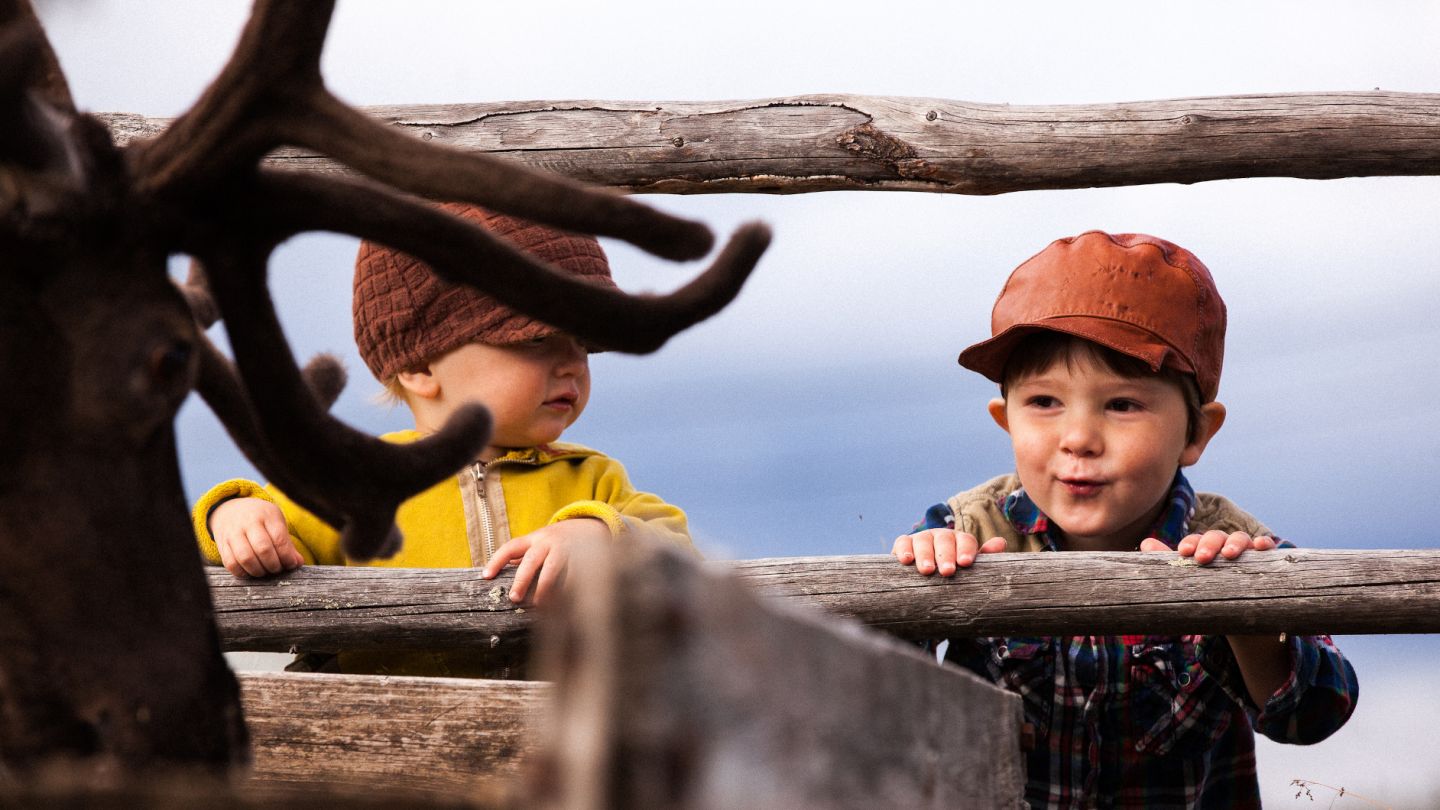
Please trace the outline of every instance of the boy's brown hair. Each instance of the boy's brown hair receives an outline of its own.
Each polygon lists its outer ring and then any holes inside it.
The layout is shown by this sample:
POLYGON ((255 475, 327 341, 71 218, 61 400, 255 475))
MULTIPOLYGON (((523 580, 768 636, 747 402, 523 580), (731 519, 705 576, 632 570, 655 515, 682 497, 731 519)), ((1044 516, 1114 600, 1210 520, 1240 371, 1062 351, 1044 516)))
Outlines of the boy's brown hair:
POLYGON ((1202 419, 1202 404, 1200 392, 1194 376, 1167 366, 1157 372, 1144 361, 1087 340, 1054 331, 1039 331, 1026 336, 1014 346, 1004 368, 1000 383, 1002 397, 1007 397, 1009 388, 1028 377, 1042 373, 1061 361, 1072 369, 1076 361, 1092 362, 1121 377, 1131 379, 1158 378, 1176 387, 1182 395, 1187 413, 1187 442, 1195 442, 1202 419))
MULTIPOLYGON (((1152 375, 1168 369, 1192 380, 1202 404, 1216 400, 1222 363, 1227 312, 1206 266, 1192 253, 1168 241, 1143 234, 1111 234, 1095 231, 1056 241, 1018 267, 1009 277, 992 311, 992 338, 964 349, 958 362, 1002 385, 1009 377, 1012 354, 1031 334, 1048 332, 1068 335, 1107 351, 1096 357, 1123 376, 1132 359, 1152 375)), ((1047 349, 1043 358, 1030 351, 1026 367, 1037 370, 1074 351, 1074 345, 1064 344, 1047 349)))

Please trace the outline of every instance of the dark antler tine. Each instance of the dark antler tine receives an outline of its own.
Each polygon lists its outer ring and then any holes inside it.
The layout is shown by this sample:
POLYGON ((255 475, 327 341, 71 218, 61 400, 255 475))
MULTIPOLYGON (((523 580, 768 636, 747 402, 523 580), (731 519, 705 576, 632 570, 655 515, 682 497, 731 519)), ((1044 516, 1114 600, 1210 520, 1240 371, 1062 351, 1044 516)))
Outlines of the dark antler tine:
POLYGON ((596 344, 615 350, 638 353, 653 351, 678 332, 712 314, 734 298, 770 241, 769 229, 756 223, 739 230, 709 269, 680 289, 666 296, 637 296, 597 286, 547 267, 484 230, 442 211, 362 180, 309 176, 263 171, 253 199, 246 200, 245 210, 267 212, 277 229, 330 230, 373 239, 421 259, 446 278, 485 290, 509 305, 596 344))
POLYGON ((210 290, 203 265, 199 259, 192 257, 188 268, 186 282, 177 284, 194 317, 202 329, 207 329, 219 319, 219 313, 210 290))
POLYGON ((322 353, 312 357, 302 369, 302 374, 308 387, 323 410, 328 410, 332 407, 345 387, 348 376, 343 364, 334 354, 322 353))
MULTIPOLYGON (((8 63, 0 56, 0 93, 4 92, 3 85, 13 82, 22 82, 28 87, 39 90, 46 101, 56 108, 67 113, 75 113, 75 108, 69 87, 58 61, 29 0, 0 0, 0 26, 4 27, 0 35, 0 43, 11 37, 27 39, 26 48, 18 63, 8 63)), ((7 44, 0 44, 0 54, 7 50, 7 44)))
POLYGON ((280 143, 277 122, 287 114, 301 114, 295 104, 324 93, 319 61, 335 0, 259 0, 230 60, 195 105, 152 141, 136 143, 128 153, 134 167, 137 186, 148 192, 171 191, 252 167, 262 154, 280 143))

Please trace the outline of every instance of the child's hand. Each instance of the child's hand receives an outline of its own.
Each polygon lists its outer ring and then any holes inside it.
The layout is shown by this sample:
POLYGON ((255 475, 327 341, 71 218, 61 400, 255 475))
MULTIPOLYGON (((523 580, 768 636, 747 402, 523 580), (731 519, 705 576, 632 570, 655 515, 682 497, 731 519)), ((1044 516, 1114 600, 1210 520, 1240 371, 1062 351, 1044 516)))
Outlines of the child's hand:
POLYGON ((981 544, 970 534, 949 529, 930 529, 908 535, 902 535, 896 539, 891 552, 903 566, 913 564, 919 573, 927 575, 937 572, 946 577, 953 576, 957 569, 972 566, 977 554, 1003 552, 1006 547, 1006 540, 1001 537, 994 537, 981 544))
POLYGON ((563 579, 569 560, 571 544, 578 542, 608 542, 612 536, 609 528, 602 520, 591 518, 575 518, 561 521, 509 541, 498 548, 482 569, 482 576, 486 579, 494 578, 504 566, 515 560, 519 562, 509 593, 512 602, 520 603, 529 591, 532 581, 538 579, 535 584, 535 604, 541 604, 563 579))
POLYGON ((223 566, 236 577, 263 577, 298 568, 304 562, 302 557, 291 541, 285 519, 279 507, 267 500, 245 497, 224 501, 210 514, 209 527, 218 549, 223 566))
MULTIPOLYGON (((1204 565, 1213 561, 1217 555, 1228 560, 1234 560, 1247 550, 1271 550, 1277 547, 1275 540, 1268 536, 1252 537, 1246 532, 1236 532, 1229 534, 1219 530, 1212 530, 1202 534, 1190 534, 1182 539, 1175 550, 1183 557, 1193 557, 1197 564, 1204 565)), ((1162 542, 1153 538, 1148 538, 1140 544, 1140 551, 1167 551, 1171 549, 1162 542)))

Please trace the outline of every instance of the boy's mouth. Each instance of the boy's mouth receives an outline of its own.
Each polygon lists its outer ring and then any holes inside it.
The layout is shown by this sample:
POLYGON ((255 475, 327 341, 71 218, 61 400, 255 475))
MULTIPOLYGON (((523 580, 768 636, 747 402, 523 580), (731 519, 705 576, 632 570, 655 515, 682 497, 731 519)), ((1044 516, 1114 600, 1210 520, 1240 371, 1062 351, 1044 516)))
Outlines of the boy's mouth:
POLYGON ((1075 477, 1063 477, 1058 479, 1070 495, 1080 497, 1096 495, 1107 482, 1099 479, 1075 477))
POLYGON ((567 410, 573 408, 578 400, 578 392, 566 392, 546 400, 541 404, 545 407, 557 410, 567 410))

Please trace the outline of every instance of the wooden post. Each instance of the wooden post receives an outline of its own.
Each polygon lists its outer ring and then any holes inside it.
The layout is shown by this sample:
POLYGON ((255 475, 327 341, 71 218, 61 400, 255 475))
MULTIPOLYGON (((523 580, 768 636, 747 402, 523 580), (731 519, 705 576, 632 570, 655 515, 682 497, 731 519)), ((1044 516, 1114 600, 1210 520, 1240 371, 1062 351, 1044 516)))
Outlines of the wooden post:
MULTIPOLYGON (((486 153, 589 182, 641 192, 678 193, 746 192, 791 193, 830 190, 904 190, 975 194, 1275 176, 1321 179, 1381 175, 1432 175, 1440 172, 1440 95, 1375 91, 1252 95, 1083 105, 1028 106, 936 99, 829 94, 739 101, 700 102, 579 100, 367 107, 368 114, 415 137, 467 151, 486 153)), ((121 143, 162 130, 169 121, 122 113, 101 114, 121 143)), ((280 149, 268 157, 273 166, 324 172, 344 171, 344 167, 307 149, 280 149)))
POLYGON ((551 732, 557 742, 536 782, 550 788, 549 806, 572 808, 932 808, 1021 806, 1024 780, 1020 746, 1021 711, 1018 697, 953 667, 941 667, 917 648, 832 617, 757 597, 732 576, 706 568, 674 549, 636 543, 588 551, 554 622, 545 623, 537 665, 555 679, 557 703, 551 732))

